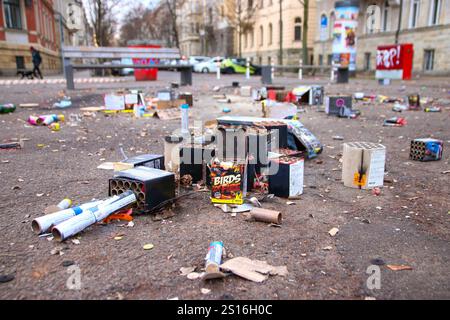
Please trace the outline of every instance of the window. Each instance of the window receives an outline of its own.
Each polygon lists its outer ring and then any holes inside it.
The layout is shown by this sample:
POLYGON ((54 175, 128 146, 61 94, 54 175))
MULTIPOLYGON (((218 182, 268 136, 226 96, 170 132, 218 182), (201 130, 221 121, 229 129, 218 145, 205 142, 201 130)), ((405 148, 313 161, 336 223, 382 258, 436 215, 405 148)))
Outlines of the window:
POLYGON ((244 47, 247 48, 248 46, 248 33, 245 33, 244 38, 244 47))
POLYGON ((302 19, 299 17, 297 17, 296 19, 295 17, 294 35, 294 41, 301 41, 302 39, 302 27, 301 22, 302 24, 302 19))
POLYGON ((260 26, 259 31, 260 29, 260 41, 259 45, 262 46, 263 46, 264 42, 264 33, 263 26, 260 26))
POLYGON ((335 13, 333 12, 332 11, 330 15, 329 32, 329 38, 333 38, 334 32, 334 27, 336 18, 335 17, 335 13))
POLYGON ((260 0, 260 8, 263 8, 264 6, 264 0, 260 0))
POLYGON ((409 21, 410 27, 410 28, 414 28, 417 27, 419 15, 420 5, 420 0, 412 0, 411 4, 410 19, 410 23, 409 21))
POLYGON ((273 42, 273 26, 270 22, 269 26, 268 37, 268 43, 270 46, 273 42))
POLYGON ((366 52, 365 54, 364 63, 364 69, 365 71, 369 71, 371 67, 371 54, 370 52, 366 52))
POLYGON ((320 23, 319 28, 320 31, 319 38, 321 41, 325 41, 328 37, 328 18, 326 14, 322 14, 319 22, 320 23))
POLYGON ((439 23, 439 19, 441 7, 441 0, 431 0, 430 3, 430 12, 429 25, 436 25, 439 23))
POLYGON ((254 47, 254 29, 252 29, 251 32, 250 37, 250 41, 251 47, 254 47))
POLYGON ((16 58, 16 66, 17 70, 20 70, 25 69, 25 60, 23 56, 18 56, 14 57, 16 58))
POLYGON ((368 34, 372 34, 380 31, 382 22, 381 20, 383 13, 380 7, 374 3, 370 4, 367 8, 366 15, 365 32, 368 34))
POLYGON ((327 57, 327 65, 330 65, 328 66, 332 65, 332 63, 333 55, 331 54, 330 53, 327 57))
POLYGON ((434 65, 435 51, 434 49, 424 50, 424 71, 431 71, 434 69, 434 65))
POLYGON ((20 4, 20 0, 5 0, 3 3, 6 23, 6 27, 12 29, 22 29, 22 16, 20 4))
POLYGON ((323 60, 323 55, 320 54, 319 57, 319 65, 322 66, 323 66, 324 61, 323 60))

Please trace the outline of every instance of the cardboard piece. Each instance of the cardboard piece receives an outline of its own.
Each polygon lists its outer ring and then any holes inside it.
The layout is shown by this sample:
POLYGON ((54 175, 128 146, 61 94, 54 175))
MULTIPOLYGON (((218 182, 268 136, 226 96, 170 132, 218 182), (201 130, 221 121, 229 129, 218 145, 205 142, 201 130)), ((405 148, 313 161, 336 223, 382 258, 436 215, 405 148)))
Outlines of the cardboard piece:
POLYGON ((251 260, 247 258, 243 257, 238 257, 227 261, 221 265, 221 269, 228 271, 243 278, 254 282, 261 283, 268 279, 269 275, 278 275, 284 277, 288 275, 288 271, 286 266, 281 266, 277 267, 269 265, 266 261, 251 260))
POLYGON ((160 100, 156 102, 156 106, 157 110, 164 110, 168 109, 179 108, 184 104, 186 104, 186 101, 182 99, 176 99, 174 100, 170 100, 166 101, 164 100, 160 100))
POLYGON ((138 94, 136 94, 130 93, 132 94, 126 94, 125 97, 125 104, 127 105, 131 105, 138 104, 139 102, 139 98, 138 94))
POLYGON ((105 109, 108 110, 124 110, 125 108, 125 99, 124 95, 118 94, 106 94, 104 99, 105 103, 105 109))
POLYGON ((20 104, 19 107, 24 108, 38 108, 40 105, 37 103, 23 103, 25 104, 20 104))
POLYGON ((293 117, 297 115, 297 107, 295 104, 291 103, 282 103, 274 102, 270 100, 268 100, 265 105, 266 110, 265 114, 267 118, 280 119, 285 119, 289 117, 293 117))
POLYGON ((242 86, 240 89, 240 95, 244 97, 251 97, 252 95, 252 87, 250 86, 242 86))
POLYGON ((103 111, 106 109, 103 107, 83 107, 85 108, 80 108, 80 111, 83 112, 96 112, 103 111))
POLYGON ((161 120, 174 120, 181 119, 181 110, 178 108, 170 108, 172 109, 158 110, 158 111, 154 113, 154 117, 156 117, 160 119, 161 120))

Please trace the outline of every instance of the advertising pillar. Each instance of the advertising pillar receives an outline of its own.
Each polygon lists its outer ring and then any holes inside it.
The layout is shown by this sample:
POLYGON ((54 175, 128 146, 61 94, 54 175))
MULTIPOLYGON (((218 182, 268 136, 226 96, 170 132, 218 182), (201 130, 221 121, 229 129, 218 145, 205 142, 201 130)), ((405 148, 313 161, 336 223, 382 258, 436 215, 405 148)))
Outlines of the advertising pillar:
POLYGON ((359 0, 343 0, 341 1, 336 1, 335 6, 335 11, 336 19, 333 28, 333 60, 338 66, 338 80, 341 79, 343 83, 349 80, 345 81, 349 73, 353 74, 356 70, 356 51, 357 39, 356 32, 358 24, 359 4, 359 0))

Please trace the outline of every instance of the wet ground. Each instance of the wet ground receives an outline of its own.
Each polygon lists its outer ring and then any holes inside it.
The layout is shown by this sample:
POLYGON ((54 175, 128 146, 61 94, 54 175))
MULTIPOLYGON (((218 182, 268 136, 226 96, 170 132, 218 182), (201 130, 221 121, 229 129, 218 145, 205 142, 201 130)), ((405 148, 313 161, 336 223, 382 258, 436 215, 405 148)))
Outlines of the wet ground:
MULTIPOLYGON (((450 175, 442 173, 450 169, 450 156, 446 149, 450 142, 450 88, 445 78, 426 78, 380 87, 374 79, 356 79, 347 85, 329 85, 325 78, 309 78, 301 83, 324 83, 327 94, 363 92, 398 97, 414 92, 437 100, 443 108, 443 113, 407 112, 402 114, 394 113, 390 104, 357 104, 363 115, 354 120, 329 117, 310 107, 301 116, 302 123, 315 134, 325 146, 323 154, 316 160, 307 161, 305 167, 305 194, 291 207, 281 198, 263 205, 267 208, 282 211, 285 219, 281 228, 270 227, 263 223, 248 222, 241 214, 234 218, 211 205, 208 193, 199 192, 179 202, 173 210, 174 216, 158 222, 150 216, 137 216, 133 228, 123 227, 123 223, 93 226, 77 237, 79 244, 68 241, 62 244, 35 236, 30 227, 32 219, 40 216, 46 207, 68 197, 79 203, 107 196, 108 180, 113 172, 96 169, 104 161, 118 161, 122 159, 120 148, 129 156, 145 153, 163 153, 163 137, 179 127, 179 121, 164 121, 156 119, 135 119, 130 115, 106 116, 102 114, 84 115, 78 108, 102 105, 103 94, 124 87, 141 88, 151 93, 179 79, 177 73, 161 73, 159 82, 140 83, 130 82, 111 84, 81 84, 71 93, 73 107, 62 112, 68 120, 56 134, 44 127, 31 127, 25 123, 29 115, 54 113, 51 107, 65 88, 61 85, 0 86, 0 103, 40 103, 40 107, 32 110, 20 108, 13 114, 0 116, 0 140, 4 142, 20 138, 27 138, 24 150, 0 151, 0 275, 12 275, 14 280, 0 284, 0 299, 209 299, 363 299, 370 297, 381 299, 450 299, 450 223, 450 175), (223 240, 228 254, 266 261, 273 265, 287 265, 288 277, 272 277, 261 285, 232 276, 212 282, 189 280, 178 271, 183 267, 203 268, 209 241, 223 240), (341 181, 339 155, 342 151, 342 143, 352 141, 380 142, 387 147, 387 184, 378 198, 370 192, 346 188, 341 181), (445 141, 444 160, 437 162, 422 163, 409 160, 410 140, 418 137, 434 137, 445 141), (381 289, 370 290, 366 284, 369 276, 365 271, 373 264, 410 265, 411 271, 393 271, 381 265, 381 289), (81 290, 70 290, 66 285, 70 275, 69 264, 78 265, 81 277, 81 290), (409 124, 402 128, 386 128, 382 126, 384 118, 404 115, 409 124), (335 238, 327 233, 334 227, 341 229, 335 238), (154 244, 154 250, 143 251, 145 244, 154 244), (345 141, 334 141, 332 136, 343 136, 345 141), (51 255, 54 248, 62 251, 62 255, 51 255), (212 290, 206 295, 201 293, 202 287, 212 290), (120 234, 122 241, 113 240, 120 234)), ((224 76, 220 82, 212 75, 194 75, 194 86, 184 89, 195 94, 194 119, 211 120, 221 115, 224 106, 230 107, 233 115, 261 115, 260 106, 235 96, 232 88, 221 89, 232 97, 232 104, 218 104, 212 97, 215 85, 230 86, 233 80, 259 87, 259 78, 248 81, 241 76, 224 76)), ((293 78, 276 78, 276 83, 292 87, 300 82, 293 78)))

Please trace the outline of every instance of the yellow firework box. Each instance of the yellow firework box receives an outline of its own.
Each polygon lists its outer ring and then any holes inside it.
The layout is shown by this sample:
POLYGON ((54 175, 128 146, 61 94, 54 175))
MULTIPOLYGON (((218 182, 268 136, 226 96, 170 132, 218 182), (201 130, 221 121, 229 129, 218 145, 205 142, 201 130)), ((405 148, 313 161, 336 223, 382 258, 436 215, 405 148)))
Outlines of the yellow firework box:
POLYGON ((211 168, 211 186, 212 190, 211 201, 216 204, 227 204, 242 205, 244 202, 244 192, 246 183, 245 164, 241 164, 234 162, 214 162, 211 168))

